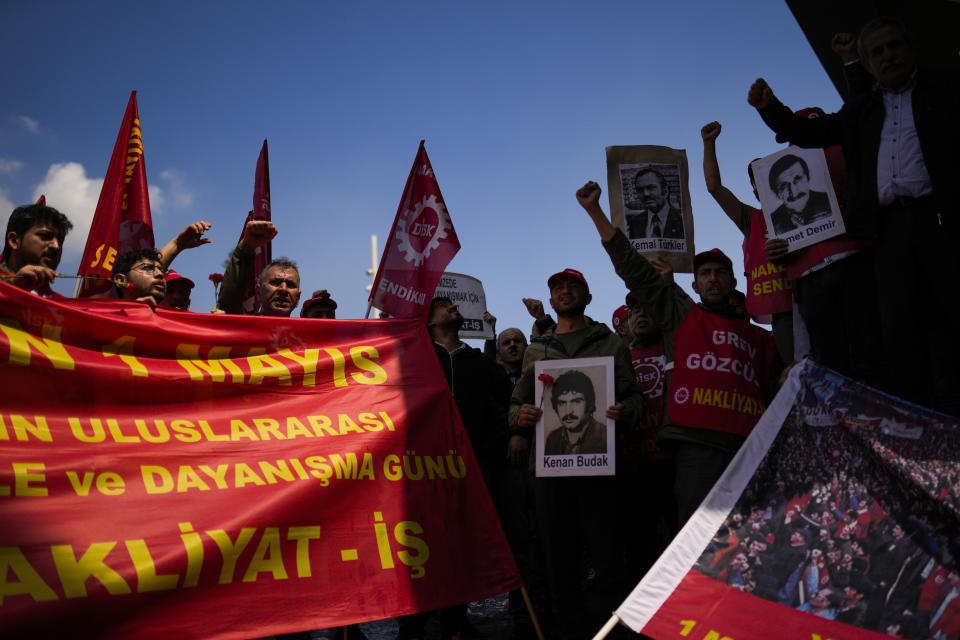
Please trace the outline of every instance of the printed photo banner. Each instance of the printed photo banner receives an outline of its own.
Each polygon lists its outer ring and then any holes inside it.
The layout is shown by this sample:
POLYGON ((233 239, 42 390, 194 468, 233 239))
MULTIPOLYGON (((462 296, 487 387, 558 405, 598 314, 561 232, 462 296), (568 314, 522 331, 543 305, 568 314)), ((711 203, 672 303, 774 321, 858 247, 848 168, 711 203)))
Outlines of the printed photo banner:
POLYGON ((689 173, 685 151, 662 146, 641 145, 637 146, 612 146, 606 148, 608 195, 612 223, 622 230, 638 252, 647 256, 660 255, 679 273, 691 272, 695 253, 693 217, 688 185, 689 173))
POLYGON ((807 149, 791 146, 783 150, 753 161, 751 165, 769 236, 786 240, 791 252, 845 233, 845 228, 823 149, 807 149))
POLYGON ((484 289, 481 281, 473 277, 457 273, 444 272, 432 297, 445 296, 451 299, 458 307, 460 312, 464 319, 464 323, 459 332, 460 338, 474 338, 491 339, 496 337, 493 328, 483 320, 483 316, 487 309, 484 289))
POLYGON ((535 400, 543 411, 535 428, 535 471, 537 476, 581 476, 614 475, 616 470, 616 450, 615 421, 606 417, 606 410, 615 403, 614 359, 611 355, 602 357, 535 361, 535 400))
POLYGON ((960 555, 960 424, 958 420, 903 402, 806 361, 792 370, 789 379, 699 510, 616 613, 630 628, 654 638, 764 638, 843 640, 894 637, 942 640, 960 638, 960 579, 956 560, 960 555))
POLYGON ((152 309, 135 302, 96 300, 49 301, 0 282, 0 380, 5 395, 0 418, 0 627, 8 637, 145 638, 250 638, 384 618, 476 600, 519 587, 517 572, 432 346, 420 320, 330 321, 214 315, 152 309))

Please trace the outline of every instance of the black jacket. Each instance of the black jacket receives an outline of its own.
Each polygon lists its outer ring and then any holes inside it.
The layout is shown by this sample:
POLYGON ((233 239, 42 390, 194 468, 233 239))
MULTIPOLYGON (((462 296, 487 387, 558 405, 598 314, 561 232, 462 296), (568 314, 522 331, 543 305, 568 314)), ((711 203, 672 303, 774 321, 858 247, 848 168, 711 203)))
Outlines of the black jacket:
POLYGON ((435 350, 476 456, 482 466, 495 466, 505 463, 509 433, 507 427, 507 414, 513 386, 500 366, 483 355, 479 350, 465 345, 451 354, 441 345, 434 343, 435 350))
MULTIPOLYGON (((875 89, 865 93, 853 95, 837 113, 816 119, 806 119, 798 116, 776 99, 760 114, 769 127, 782 138, 798 146, 808 148, 823 148, 836 144, 842 144, 846 166, 847 183, 843 216, 848 235, 853 238, 875 238, 877 233, 878 196, 877 191, 877 159, 885 111, 880 89, 875 89)), ((960 74, 954 70, 939 72, 920 70, 912 95, 914 121, 924 160, 932 182, 936 204, 945 232, 956 235, 960 229, 960 135, 960 74)))

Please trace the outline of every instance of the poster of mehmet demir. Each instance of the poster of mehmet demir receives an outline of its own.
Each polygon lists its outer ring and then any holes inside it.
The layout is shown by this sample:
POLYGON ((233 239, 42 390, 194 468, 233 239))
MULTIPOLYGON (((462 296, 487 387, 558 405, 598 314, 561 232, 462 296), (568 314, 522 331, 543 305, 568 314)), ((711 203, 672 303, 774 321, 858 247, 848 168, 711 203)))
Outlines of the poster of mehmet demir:
POLYGON ((822 149, 805 149, 792 146, 752 162, 756 185, 768 231, 768 238, 780 238, 787 241, 790 252, 844 233, 845 228, 822 149))
POLYGON ((615 421, 606 418, 606 409, 615 403, 614 362, 611 356, 606 357, 556 360, 543 360, 535 362, 535 399, 543 413, 535 428, 536 476, 574 476, 615 475, 615 421))

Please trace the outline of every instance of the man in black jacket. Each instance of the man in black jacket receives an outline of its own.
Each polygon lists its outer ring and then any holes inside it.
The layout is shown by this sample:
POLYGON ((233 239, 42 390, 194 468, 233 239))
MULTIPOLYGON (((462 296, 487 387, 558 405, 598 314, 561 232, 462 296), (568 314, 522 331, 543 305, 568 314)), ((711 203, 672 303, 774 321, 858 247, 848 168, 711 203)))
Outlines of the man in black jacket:
POLYGON ((960 416, 960 396, 956 392, 960 379, 956 365, 960 354, 960 339, 950 325, 960 314, 960 298, 955 293, 952 280, 960 265, 956 248, 960 235, 960 160, 960 74, 955 71, 939 73, 917 67, 911 40, 903 24, 892 18, 877 18, 863 27, 857 44, 862 63, 877 82, 873 91, 851 96, 839 111, 814 120, 800 118, 776 99, 767 83, 760 78, 749 88, 748 101, 779 136, 798 146, 812 148, 843 144, 847 179, 843 216, 849 237, 876 239, 876 272, 885 352, 890 362, 889 389, 901 396, 960 416))

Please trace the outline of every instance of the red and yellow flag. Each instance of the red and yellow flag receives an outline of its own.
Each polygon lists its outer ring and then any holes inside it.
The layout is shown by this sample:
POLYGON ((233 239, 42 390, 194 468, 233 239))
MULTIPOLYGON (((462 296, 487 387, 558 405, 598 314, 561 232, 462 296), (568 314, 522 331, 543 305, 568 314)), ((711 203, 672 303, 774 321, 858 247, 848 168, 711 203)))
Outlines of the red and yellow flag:
POLYGON ((78 273, 82 276, 96 276, 82 279, 77 291, 77 297, 86 297, 111 291, 110 278, 116 256, 127 251, 155 246, 153 233, 139 116, 135 90, 130 97, 102 188, 78 273))

